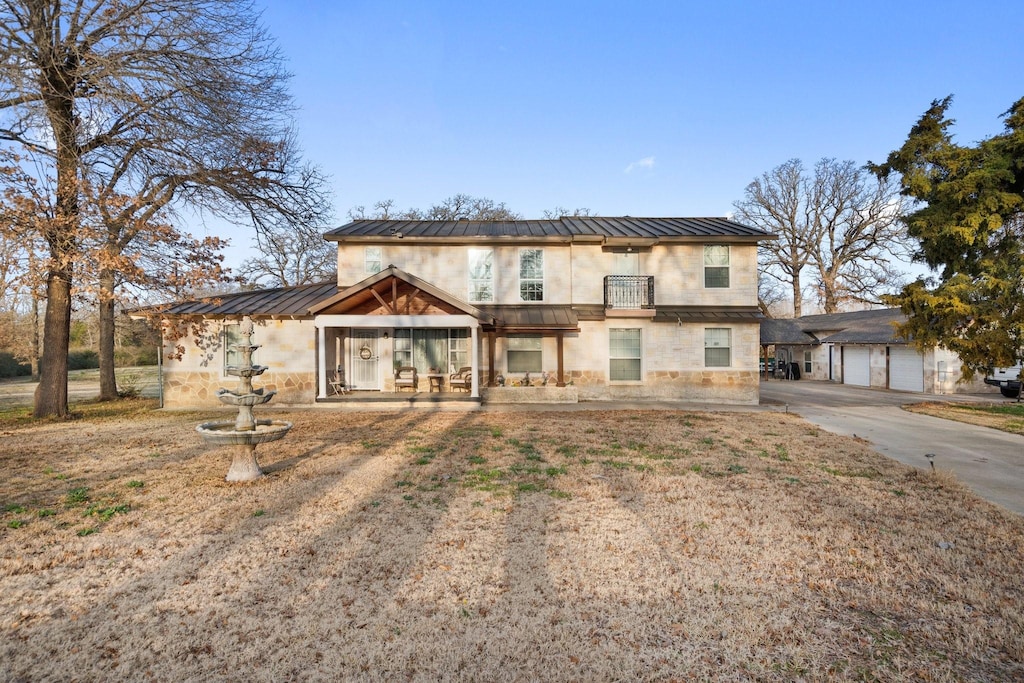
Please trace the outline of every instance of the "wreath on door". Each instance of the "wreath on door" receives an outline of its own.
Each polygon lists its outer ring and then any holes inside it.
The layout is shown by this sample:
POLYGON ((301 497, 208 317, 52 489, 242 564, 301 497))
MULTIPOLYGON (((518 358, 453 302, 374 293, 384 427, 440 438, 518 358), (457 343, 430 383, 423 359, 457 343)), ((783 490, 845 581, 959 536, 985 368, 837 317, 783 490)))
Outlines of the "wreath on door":
POLYGON ((359 353, 359 357, 363 360, 371 360, 373 353, 369 346, 364 345, 360 348, 359 353))

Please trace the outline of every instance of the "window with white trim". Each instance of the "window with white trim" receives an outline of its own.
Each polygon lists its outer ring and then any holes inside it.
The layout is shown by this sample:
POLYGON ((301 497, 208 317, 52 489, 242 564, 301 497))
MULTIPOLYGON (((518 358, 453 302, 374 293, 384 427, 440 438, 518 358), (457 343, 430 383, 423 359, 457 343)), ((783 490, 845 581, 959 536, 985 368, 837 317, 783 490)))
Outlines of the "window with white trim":
POLYGON ((804 351, 804 373, 808 374, 812 373, 813 362, 812 361, 812 351, 804 351))
POLYGON ((730 288, 730 249, 728 245, 705 245, 703 261, 704 265, 704 288, 730 288))
POLYGON ((470 302, 494 302, 493 254, 493 250, 489 248, 470 248, 468 252, 469 268, 468 297, 470 302))
POLYGON ((609 329, 609 379, 613 382, 641 381, 642 377, 642 356, 641 329, 609 329))
POLYGON ((509 373, 528 372, 542 373, 542 338, 537 335, 509 335, 507 339, 508 344, 507 351, 507 367, 509 373))
MULTIPOLYGON (((233 324, 227 323, 223 325, 222 330, 224 349, 224 375, 227 376, 226 368, 239 366, 242 361, 242 355, 240 351, 234 348, 234 345, 246 343, 250 340, 241 333, 241 325, 236 323, 233 324)), ((256 364, 256 350, 252 350, 251 363, 256 364)))
POLYGON ((376 274, 382 270, 382 247, 364 247, 364 268, 365 274, 370 275, 376 274))
POLYGON ((519 253, 520 275, 520 295, 522 301, 540 302, 544 300, 544 266, 543 259, 544 253, 542 249, 521 249, 519 253))
POLYGON ((705 328, 705 367, 731 367, 731 329, 727 328, 705 328))

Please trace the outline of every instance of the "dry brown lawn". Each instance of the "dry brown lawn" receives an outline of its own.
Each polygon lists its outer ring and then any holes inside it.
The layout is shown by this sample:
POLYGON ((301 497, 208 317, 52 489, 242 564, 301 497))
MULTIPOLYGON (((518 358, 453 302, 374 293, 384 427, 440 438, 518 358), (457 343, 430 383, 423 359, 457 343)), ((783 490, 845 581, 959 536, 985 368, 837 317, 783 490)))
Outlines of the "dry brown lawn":
POLYGON ((992 405, 962 404, 929 402, 902 406, 908 411, 971 424, 993 428, 1012 433, 1024 435, 1024 404, 1013 402, 1005 402, 992 405))
POLYGON ((24 424, 9 420, 0 425, 0 502, 4 507, 0 561, 0 680, 161 681, 409 680, 522 681, 691 680, 1008 680, 1024 678, 1024 520, 970 494, 948 476, 918 472, 877 455, 863 443, 819 430, 795 416, 773 413, 587 412, 436 414, 424 412, 362 413, 262 411, 296 423, 288 438, 258 451, 269 476, 250 484, 227 484, 228 450, 203 447, 193 427, 211 414, 162 413, 138 409, 123 417, 89 417, 67 423, 24 424))

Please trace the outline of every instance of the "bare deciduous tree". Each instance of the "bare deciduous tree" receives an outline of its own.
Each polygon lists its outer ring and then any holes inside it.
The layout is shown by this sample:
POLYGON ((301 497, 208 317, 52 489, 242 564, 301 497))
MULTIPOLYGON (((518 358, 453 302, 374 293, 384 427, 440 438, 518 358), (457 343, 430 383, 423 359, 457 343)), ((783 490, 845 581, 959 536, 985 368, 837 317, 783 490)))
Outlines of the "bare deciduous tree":
POLYGON ((315 283, 336 278, 337 252, 334 244, 326 241, 323 236, 323 228, 312 225, 294 226, 283 221, 271 229, 261 230, 256 239, 257 255, 244 261, 240 268, 240 274, 249 284, 261 286, 282 287, 315 283))
POLYGON ((877 303, 882 294, 899 285, 899 275, 895 262, 906 256, 906 234, 900 219, 903 202, 894 183, 877 180, 854 162, 823 159, 816 164, 812 176, 806 173, 800 160, 793 159, 762 175, 747 186, 744 199, 734 203, 736 220, 778 234, 779 240, 763 243, 760 248, 761 275, 789 286, 792 292, 794 316, 801 316, 804 293, 804 268, 814 270, 818 297, 826 313, 837 312, 843 303, 851 301, 877 303))
POLYGON ((87 183, 101 209, 107 197, 120 210, 120 198, 133 197, 129 216, 110 212, 104 219, 110 246, 123 252, 155 214, 181 204, 263 229, 280 215, 304 223, 321 211, 321 179, 316 170, 301 165, 290 129, 291 104, 280 57, 248 0, 78 0, 70 4, 55 0, 9 0, 0 5, 0 138, 50 160, 56 181, 52 216, 43 230, 49 254, 42 374, 35 405, 35 415, 67 415, 67 356, 74 266, 83 256, 83 190, 87 183))

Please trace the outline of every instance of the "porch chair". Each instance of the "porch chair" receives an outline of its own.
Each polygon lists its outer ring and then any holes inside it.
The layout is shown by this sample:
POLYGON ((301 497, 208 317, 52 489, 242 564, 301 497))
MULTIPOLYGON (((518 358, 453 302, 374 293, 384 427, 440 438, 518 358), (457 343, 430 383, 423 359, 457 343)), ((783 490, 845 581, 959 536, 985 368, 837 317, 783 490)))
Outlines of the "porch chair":
POLYGON ((451 374, 449 380, 449 385, 453 390, 457 388, 467 392, 471 390, 472 384, 472 368, 468 366, 463 366, 456 372, 451 374))
POLYGON ((418 391, 418 374, 416 368, 411 366, 401 366, 396 369, 395 374, 395 390, 398 391, 404 388, 409 388, 414 391, 418 391))
POLYGON ((329 379, 329 384, 336 396, 349 393, 349 389, 346 384, 344 370, 343 368, 338 368, 333 375, 333 377, 329 379))

